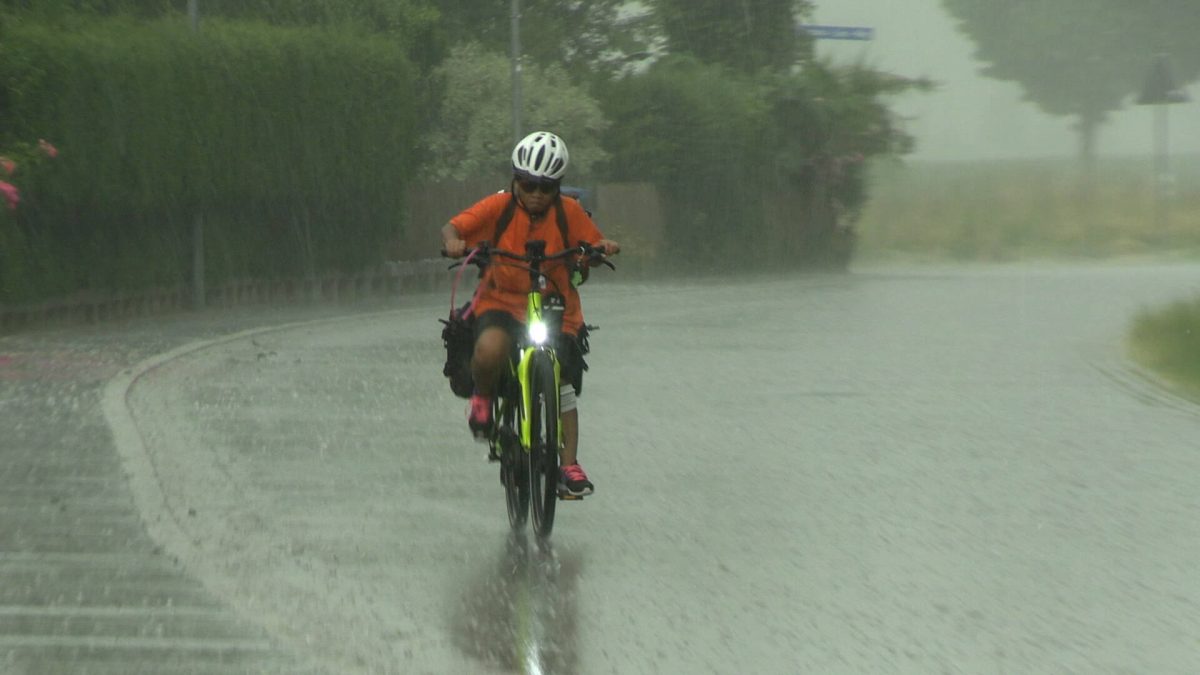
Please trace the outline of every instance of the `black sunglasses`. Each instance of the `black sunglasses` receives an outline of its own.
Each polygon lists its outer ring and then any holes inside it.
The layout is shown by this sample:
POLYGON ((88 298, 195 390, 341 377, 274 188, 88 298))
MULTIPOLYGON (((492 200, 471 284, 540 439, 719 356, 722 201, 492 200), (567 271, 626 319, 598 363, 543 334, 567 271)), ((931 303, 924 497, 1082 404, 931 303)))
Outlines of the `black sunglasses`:
POLYGON ((547 194, 553 194, 559 190, 560 184, 558 181, 538 181, 526 179, 519 179, 518 183, 521 189, 525 192, 531 193, 537 191, 547 194))

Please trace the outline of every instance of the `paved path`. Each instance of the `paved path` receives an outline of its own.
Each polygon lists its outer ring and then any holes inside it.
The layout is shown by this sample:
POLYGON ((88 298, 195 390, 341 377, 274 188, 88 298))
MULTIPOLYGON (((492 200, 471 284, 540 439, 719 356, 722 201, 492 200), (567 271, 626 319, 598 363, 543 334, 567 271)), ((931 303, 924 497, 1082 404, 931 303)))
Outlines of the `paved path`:
POLYGON ((595 498, 561 507, 550 556, 538 558, 509 538, 494 468, 462 430, 462 408, 437 373, 438 348, 427 323, 436 306, 236 336, 174 357, 144 372, 127 398, 148 459, 130 464, 144 504, 165 527, 155 536, 231 604, 299 653, 311 653, 336 674, 542 672, 565 673, 1041 673, 1194 675, 1200 668, 1200 454, 1200 410, 1148 384, 1124 357, 1122 341, 1135 310, 1200 291, 1200 269, 1178 266, 1013 266, 674 284, 599 284, 588 292, 588 318, 599 325, 585 391, 581 457, 599 486, 595 498))
POLYGON ((1198 408, 1151 385, 1124 357, 1122 339, 1133 311, 1197 292, 1196 266, 948 269, 701 284, 601 286, 589 295, 589 319, 600 323, 586 393, 585 462, 599 486, 596 498, 563 507, 549 551, 508 536, 494 469, 462 432, 462 401, 451 398, 437 372, 434 316, 444 300, 411 298, 385 311, 331 319, 319 312, 212 318, 0 339, 0 421, 6 428, 0 482, 7 517, 0 527, 0 663, 15 673, 101 672, 552 673, 1142 673, 1192 675, 1200 670, 1200 468, 1198 408))
POLYGON ((29 332, 0 338, 0 561, 0 673, 15 675, 225 673, 300 673, 312 667, 279 648, 262 626, 243 620, 149 535, 100 405, 107 382, 136 363, 181 345, 258 325, 315 318, 345 309, 290 309, 189 315, 97 327, 29 332))

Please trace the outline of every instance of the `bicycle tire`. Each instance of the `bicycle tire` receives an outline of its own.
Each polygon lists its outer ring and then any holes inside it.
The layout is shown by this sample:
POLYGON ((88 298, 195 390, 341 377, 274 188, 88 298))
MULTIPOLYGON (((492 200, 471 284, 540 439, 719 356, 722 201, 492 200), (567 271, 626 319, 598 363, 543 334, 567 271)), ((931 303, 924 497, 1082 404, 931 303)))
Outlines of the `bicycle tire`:
POLYGON ((507 512, 512 530, 522 530, 528 519, 530 500, 528 457, 522 448, 514 427, 514 406, 508 405, 498 418, 500 425, 497 442, 500 446, 501 481, 505 489, 507 512))
POLYGON ((529 379, 531 408, 530 413, 529 481, 530 503, 535 534, 543 538, 549 536, 552 530, 558 497, 557 492, 559 477, 559 400, 553 360, 547 352, 538 352, 533 356, 529 379))

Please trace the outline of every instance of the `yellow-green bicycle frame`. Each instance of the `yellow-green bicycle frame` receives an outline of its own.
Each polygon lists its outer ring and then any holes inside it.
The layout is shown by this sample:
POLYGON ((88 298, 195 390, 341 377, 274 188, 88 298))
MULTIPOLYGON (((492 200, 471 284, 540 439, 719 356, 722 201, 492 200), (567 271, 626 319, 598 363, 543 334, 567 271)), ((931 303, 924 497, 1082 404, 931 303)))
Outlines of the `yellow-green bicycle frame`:
POLYGON ((551 336, 545 334, 546 325, 543 309, 543 300, 540 291, 535 290, 528 293, 526 320, 526 326, 530 336, 529 344, 523 348, 516 370, 516 374, 520 387, 522 402, 520 410, 519 429, 522 448, 528 452, 533 442, 532 433, 532 420, 530 413, 533 407, 531 380, 533 357, 538 351, 546 351, 550 356, 553 364, 554 380, 553 392, 546 395, 555 397, 555 408, 560 418, 557 425, 556 452, 562 447, 563 439, 561 416, 558 401, 561 384, 560 364, 552 344, 549 344, 551 336), (540 342, 535 336, 540 329, 541 338, 540 342))

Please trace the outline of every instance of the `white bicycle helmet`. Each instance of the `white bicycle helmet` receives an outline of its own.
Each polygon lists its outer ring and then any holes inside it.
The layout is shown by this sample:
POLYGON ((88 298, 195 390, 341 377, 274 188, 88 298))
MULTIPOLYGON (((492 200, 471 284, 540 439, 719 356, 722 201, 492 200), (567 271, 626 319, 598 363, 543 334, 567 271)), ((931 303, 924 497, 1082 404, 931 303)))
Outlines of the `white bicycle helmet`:
POLYGON ((565 173, 569 163, 569 153, 562 139, 550 132, 540 131, 530 134, 521 140, 514 149, 512 155, 513 169, 515 173, 533 178, 552 180, 560 180, 565 173))

